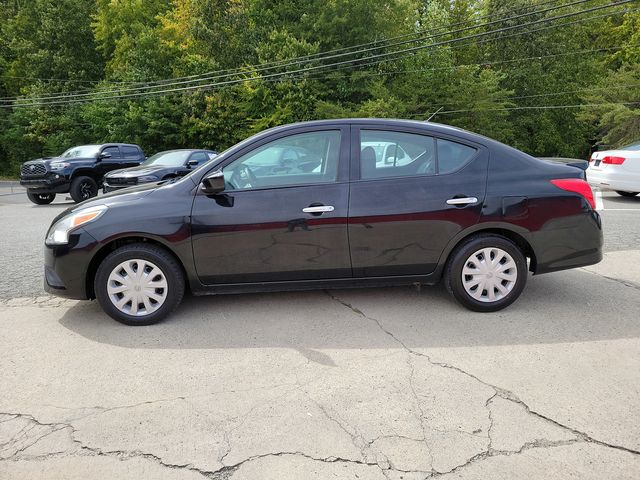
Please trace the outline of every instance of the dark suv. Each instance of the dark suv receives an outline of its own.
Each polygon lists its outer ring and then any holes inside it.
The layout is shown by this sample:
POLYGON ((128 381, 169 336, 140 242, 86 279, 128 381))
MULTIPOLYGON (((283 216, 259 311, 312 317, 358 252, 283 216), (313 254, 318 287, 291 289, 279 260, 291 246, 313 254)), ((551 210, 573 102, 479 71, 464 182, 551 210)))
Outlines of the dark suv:
POLYGON ((99 187, 101 186, 104 174, 115 169, 137 166, 146 159, 140 146, 129 144, 109 144, 77 146, 69 149, 58 157, 38 159, 24 163, 21 168, 21 185, 27 188, 27 195, 32 202, 38 204, 49 204, 54 200, 57 193, 69 193, 75 202, 81 202, 97 195, 99 187))

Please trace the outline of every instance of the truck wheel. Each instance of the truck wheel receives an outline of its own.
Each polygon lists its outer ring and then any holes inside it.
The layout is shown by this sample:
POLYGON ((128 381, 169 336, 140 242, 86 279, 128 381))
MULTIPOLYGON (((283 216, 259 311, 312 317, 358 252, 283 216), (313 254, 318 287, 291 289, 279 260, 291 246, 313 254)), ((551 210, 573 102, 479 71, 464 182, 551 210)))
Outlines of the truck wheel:
POLYGON ((492 234, 480 234, 467 240, 456 248, 450 256, 445 272, 444 279, 446 288, 462 305, 471 310, 481 312, 493 312, 503 309, 515 301, 521 293, 525 285, 528 273, 526 259, 521 250, 510 240, 504 237, 492 234))
POLYGON ((30 201, 36 204, 41 205, 49 204, 55 199, 56 195, 55 193, 34 193, 27 191, 27 195, 30 201))
POLYGON ((90 177, 84 176, 80 176, 73 179, 71 183, 70 192, 71 197, 76 203, 84 201, 96 196, 98 192, 98 184, 90 177))

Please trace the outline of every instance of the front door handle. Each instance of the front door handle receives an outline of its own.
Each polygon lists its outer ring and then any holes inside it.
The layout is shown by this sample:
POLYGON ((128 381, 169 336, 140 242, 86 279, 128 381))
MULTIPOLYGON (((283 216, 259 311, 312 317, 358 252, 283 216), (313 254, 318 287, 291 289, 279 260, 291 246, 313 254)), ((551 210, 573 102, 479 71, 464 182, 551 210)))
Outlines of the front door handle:
POLYGON ((331 212, 334 211, 334 207, 329 205, 322 205, 320 206, 311 206, 303 208, 302 210, 304 213, 319 214, 327 212, 331 212))
POLYGON ((445 202, 449 205, 455 205, 457 206, 462 205, 473 204, 478 202, 478 199, 475 197, 462 197, 460 198, 451 198, 445 202))

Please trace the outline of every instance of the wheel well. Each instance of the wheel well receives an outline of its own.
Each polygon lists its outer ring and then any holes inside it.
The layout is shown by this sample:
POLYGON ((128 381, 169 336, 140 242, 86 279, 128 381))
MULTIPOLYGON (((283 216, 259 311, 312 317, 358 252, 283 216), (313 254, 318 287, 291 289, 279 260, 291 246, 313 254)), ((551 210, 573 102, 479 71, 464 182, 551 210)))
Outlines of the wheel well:
POLYGON ((519 234, 510 230, 497 228, 490 228, 473 232, 458 241, 455 247, 449 253, 448 261, 456 247, 468 239, 479 234, 495 234, 506 238, 514 242, 523 253, 527 257, 530 259, 529 266, 529 270, 535 273, 537 266, 537 261, 534 250, 526 239, 519 234))
POLYGON ((92 178, 96 183, 100 184, 100 180, 101 180, 100 176, 95 173, 94 171, 88 170, 77 170, 72 172, 70 179, 72 181, 76 178, 80 176, 86 176, 92 178))
POLYGON ((183 264, 179 258, 173 252, 160 242, 150 238, 142 236, 131 236, 117 239, 103 246, 94 256, 90 262, 85 280, 86 286, 87 297, 92 299, 95 298, 94 283, 95 276, 98 268, 102 262, 109 254, 122 246, 137 243, 144 243, 157 246, 173 256, 176 261, 181 268, 186 285, 188 288, 188 278, 183 264))

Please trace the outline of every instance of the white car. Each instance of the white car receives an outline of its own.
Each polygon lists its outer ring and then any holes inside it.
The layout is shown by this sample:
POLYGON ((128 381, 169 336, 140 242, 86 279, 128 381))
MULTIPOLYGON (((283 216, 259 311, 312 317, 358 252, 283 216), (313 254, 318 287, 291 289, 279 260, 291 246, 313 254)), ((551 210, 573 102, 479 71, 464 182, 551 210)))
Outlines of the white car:
POLYGON ((637 142, 615 150, 595 152, 591 157, 587 171, 587 182, 602 189, 614 190, 620 195, 627 197, 632 197, 640 194, 640 142, 637 142))

